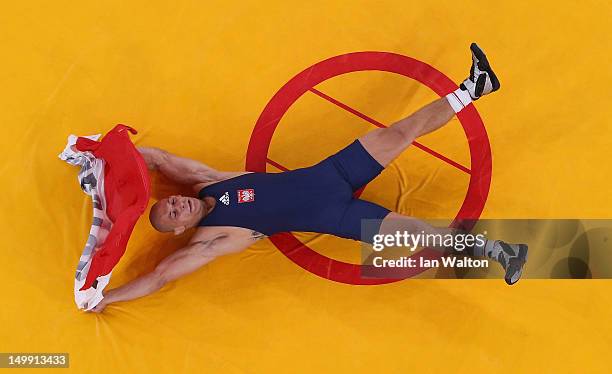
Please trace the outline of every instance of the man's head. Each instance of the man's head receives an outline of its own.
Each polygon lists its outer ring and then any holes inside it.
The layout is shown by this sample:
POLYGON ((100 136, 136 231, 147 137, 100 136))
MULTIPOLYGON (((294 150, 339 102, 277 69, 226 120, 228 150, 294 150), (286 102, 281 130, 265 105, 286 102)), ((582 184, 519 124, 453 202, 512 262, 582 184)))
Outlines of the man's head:
POLYGON ((206 215, 207 211, 206 204, 200 199, 175 195, 157 201, 152 207, 149 216, 150 222, 156 230, 163 232, 173 232, 177 235, 190 228, 195 227, 200 220, 206 215))

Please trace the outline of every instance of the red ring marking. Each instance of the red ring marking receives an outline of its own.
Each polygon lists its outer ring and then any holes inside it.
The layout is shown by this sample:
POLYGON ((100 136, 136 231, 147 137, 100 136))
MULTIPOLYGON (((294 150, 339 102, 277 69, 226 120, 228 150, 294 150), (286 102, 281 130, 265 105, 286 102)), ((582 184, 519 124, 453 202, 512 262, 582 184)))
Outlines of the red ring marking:
MULTIPOLYGON (((416 80, 430 88, 441 97, 457 89, 457 85, 440 71, 425 63, 409 57, 389 52, 356 52, 333 57, 317 63, 298 74, 286 83, 272 98, 265 107, 253 129, 248 147, 246 159, 246 169, 252 171, 265 172, 268 152, 273 134, 283 116, 292 104, 310 89, 328 79, 351 72, 376 70, 399 74, 416 80)), ((491 181, 492 159, 489 141, 484 125, 474 105, 470 104, 457 114, 466 135, 470 151, 471 163, 470 180, 465 199, 451 226, 458 226, 463 219, 474 220, 462 226, 467 229, 471 229, 482 212, 487 199, 491 181)), ((402 269, 397 278, 362 278, 361 274, 362 266, 332 259, 318 253, 302 243, 292 233, 279 233, 270 237, 271 241, 290 259, 304 269, 321 277, 342 283, 364 285, 382 284, 389 283, 417 275, 428 269, 419 267, 402 269)), ((442 254, 430 249, 423 249, 410 257, 429 259, 439 258, 442 254)))

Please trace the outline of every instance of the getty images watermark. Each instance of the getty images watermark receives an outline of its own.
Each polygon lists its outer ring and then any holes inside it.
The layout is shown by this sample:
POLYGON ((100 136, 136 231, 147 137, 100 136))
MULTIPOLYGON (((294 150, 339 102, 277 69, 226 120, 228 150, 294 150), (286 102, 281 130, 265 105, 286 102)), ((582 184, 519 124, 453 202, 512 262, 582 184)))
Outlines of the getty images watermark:
POLYGON ((393 234, 377 234, 373 236, 372 247, 374 254, 368 257, 368 263, 377 268, 437 268, 441 267, 450 268, 485 268, 489 266, 489 260, 469 257, 459 257, 454 255, 437 258, 412 257, 408 255, 420 248, 436 248, 440 250, 447 250, 451 249, 459 253, 475 246, 484 246, 486 242, 485 234, 458 233, 436 234, 422 232, 416 233, 411 233, 404 231, 398 231, 393 234), (388 254, 397 255, 397 253, 406 254, 389 258, 388 254), (390 249, 396 250, 392 254, 390 249))
MULTIPOLYGON (((502 240, 507 243, 526 243, 529 247, 529 257, 523 269, 522 279, 612 279, 612 219, 486 219, 458 221, 445 219, 425 221, 431 226, 445 231, 421 231, 421 226, 417 229, 407 229, 405 220, 389 221, 384 232, 392 235, 378 235, 382 224, 381 220, 362 220, 362 236, 360 274, 363 279, 404 279, 415 277, 426 279, 502 279, 505 274, 504 268, 488 257, 473 257, 472 249, 481 246, 484 240, 502 240), (451 235, 450 226, 457 229, 451 235)), ((479 247, 477 253, 482 253, 479 247)), ((487 242, 485 248, 491 243, 487 242)))

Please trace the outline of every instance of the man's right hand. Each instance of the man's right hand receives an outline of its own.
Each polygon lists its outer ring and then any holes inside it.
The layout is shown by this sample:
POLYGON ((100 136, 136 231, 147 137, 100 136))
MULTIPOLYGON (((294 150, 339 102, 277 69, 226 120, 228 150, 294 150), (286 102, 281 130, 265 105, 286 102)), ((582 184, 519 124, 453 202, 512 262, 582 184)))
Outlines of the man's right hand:
POLYGON ((106 307, 109 303, 104 299, 88 312, 99 313, 103 312, 106 307))

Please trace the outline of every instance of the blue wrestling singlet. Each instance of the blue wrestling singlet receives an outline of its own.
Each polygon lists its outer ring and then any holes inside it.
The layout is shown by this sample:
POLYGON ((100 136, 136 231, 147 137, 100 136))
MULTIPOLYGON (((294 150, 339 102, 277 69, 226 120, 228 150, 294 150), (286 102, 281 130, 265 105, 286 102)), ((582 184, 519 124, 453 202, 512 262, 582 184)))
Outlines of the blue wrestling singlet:
MULTIPOLYGON (((344 149, 313 166, 280 173, 249 173, 218 182, 203 188, 199 193, 199 197, 211 196, 217 200, 211 212, 199 222, 198 226, 235 226, 254 230, 269 236, 278 232, 299 231, 325 233, 361 241, 361 219, 382 219, 391 211, 376 204, 353 197, 353 193, 376 177, 384 169, 365 149, 357 139, 344 149)), ((371 242, 374 232, 366 236, 365 241, 371 242)))

